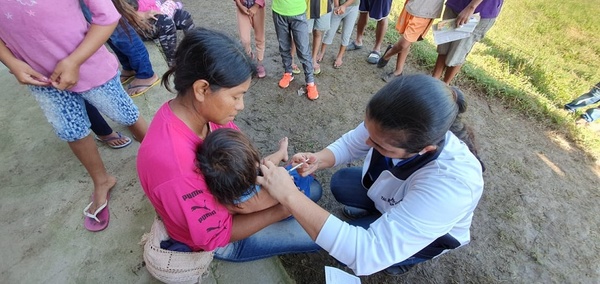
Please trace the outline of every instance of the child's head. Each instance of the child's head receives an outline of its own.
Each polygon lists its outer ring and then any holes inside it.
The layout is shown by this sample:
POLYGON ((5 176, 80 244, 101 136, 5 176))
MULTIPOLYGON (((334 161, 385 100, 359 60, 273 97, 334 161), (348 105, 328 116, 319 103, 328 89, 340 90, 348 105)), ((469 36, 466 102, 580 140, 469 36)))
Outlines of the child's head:
POLYGON ((174 78, 173 79, 174 88, 179 96, 184 96, 188 93, 193 90, 193 86, 196 81, 205 80, 213 91, 217 91, 221 88, 231 88, 236 87, 249 80, 256 72, 256 67, 239 42, 220 32, 203 28, 198 28, 187 31, 178 46, 175 55, 175 63, 163 76, 162 81, 167 89, 171 91, 169 80, 172 74, 174 78))
POLYGON ((260 160, 260 156, 258 151, 247 136, 237 130, 226 128, 222 128, 209 133, 204 141, 198 148, 196 154, 198 168, 203 175, 208 186, 211 192, 220 203, 224 205, 234 205, 236 201, 250 189, 253 190, 257 175, 257 170, 260 160))

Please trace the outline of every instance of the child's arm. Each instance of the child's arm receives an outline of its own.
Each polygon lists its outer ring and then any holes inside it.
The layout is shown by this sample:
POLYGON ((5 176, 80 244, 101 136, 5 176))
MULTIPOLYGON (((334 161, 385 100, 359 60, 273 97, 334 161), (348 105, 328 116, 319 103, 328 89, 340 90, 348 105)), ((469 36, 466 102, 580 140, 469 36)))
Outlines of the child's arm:
POLYGON ((50 77, 53 86, 58 89, 62 90, 71 88, 78 82, 79 76, 79 67, 91 56, 107 41, 119 22, 117 21, 109 25, 103 25, 91 24, 90 28, 83 40, 75 50, 69 55, 58 63, 50 77))
POLYGON ((15 76, 19 83, 23 84, 43 86, 49 85, 50 83, 46 77, 40 73, 34 70, 30 65, 23 61, 15 57, 11 51, 7 48, 5 43, 0 39, 0 61, 9 69, 11 73, 15 76))
POLYGON ((480 5, 483 0, 472 0, 458 15, 456 19, 456 26, 460 26, 467 23, 470 17, 474 12, 476 8, 480 5))

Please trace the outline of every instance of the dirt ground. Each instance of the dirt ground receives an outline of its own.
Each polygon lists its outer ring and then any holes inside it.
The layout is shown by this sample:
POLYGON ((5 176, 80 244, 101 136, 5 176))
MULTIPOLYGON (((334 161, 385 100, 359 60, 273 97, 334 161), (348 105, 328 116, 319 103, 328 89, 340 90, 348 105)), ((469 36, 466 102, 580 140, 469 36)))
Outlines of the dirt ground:
MULTIPOLYGON (((484 177, 486 184, 484 193, 473 219, 471 244, 419 265, 404 276, 393 278, 380 273, 360 279, 365 283, 597 283, 600 278, 600 232, 600 212, 598 186, 600 171, 598 165, 561 133, 506 107, 497 99, 464 85, 459 87, 466 93, 469 107, 464 119, 475 129, 480 147, 480 154, 487 167, 484 177)), ((0 150, 7 154, 3 162, 12 170, 2 173, 3 191, 9 197, 4 199, 0 208, 11 213, 0 218, 1 224, 13 233, 10 241, 31 238, 31 248, 24 252, 16 247, 10 247, 4 256, 15 255, 19 258, 5 263, 30 267, 33 257, 44 260, 39 272, 53 266, 58 272, 76 264, 67 257, 57 260, 55 255, 64 255, 65 251, 44 250, 48 237, 41 233, 48 227, 65 226, 65 232, 54 237, 67 244, 73 239, 87 237, 96 245, 74 245, 67 250, 68 254, 87 254, 90 259, 78 274, 76 283, 91 283, 89 275, 93 272, 105 275, 115 284, 121 281, 110 277, 115 255, 136 261, 135 252, 114 247, 108 252, 97 248, 105 244, 124 243, 135 246, 136 240, 127 239, 120 232, 135 230, 138 236, 145 232, 152 216, 150 208, 139 194, 139 183, 135 174, 135 153, 102 150, 103 157, 111 171, 124 170, 128 176, 119 180, 123 189, 120 200, 131 200, 131 205, 114 208, 115 221, 127 213, 137 216, 134 224, 111 225, 112 236, 96 235, 89 238, 80 226, 81 215, 63 214, 74 198, 63 197, 63 204, 43 202, 44 188, 27 190, 27 184, 40 184, 40 180, 48 180, 48 186, 78 187, 80 200, 88 195, 90 183, 82 168, 78 172, 55 174, 60 156, 69 154, 65 144, 56 141, 49 126, 41 133, 31 133, 27 127, 44 119, 33 102, 28 110, 8 110, 0 116, 3 122, 19 116, 25 138, 20 149, 12 150, 0 144, 0 150), (12 196, 31 196, 30 205, 11 204, 12 196), (51 219, 48 223, 40 223, 33 210, 51 219), (17 184, 11 177, 25 173, 29 176, 17 184), (15 223, 12 216, 26 216, 24 221, 15 223), (34 158, 20 160, 26 151, 34 158), (36 156, 50 162, 42 165, 36 160, 36 156), (40 135, 45 141, 36 141, 40 135), (22 116, 23 112, 35 115, 22 116)), ((365 105, 371 95, 385 84, 378 78, 383 71, 365 62, 372 39, 365 40, 366 50, 347 52, 342 69, 332 69, 333 61, 339 45, 339 35, 329 49, 321 65, 323 72, 315 78, 321 95, 317 101, 310 101, 296 92, 304 85, 304 76, 298 76, 288 89, 282 90, 276 85, 283 71, 269 8, 267 12, 267 45, 265 60, 268 75, 265 79, 254 80, 245 100, 245 109, 236 120, 241 129, 251 137, 264 153, 272 151, 281 137, 289 136, 291 154, 301 151, 318 151, 355 126, 363 119, 365 105)), ((198 25, 220 30, 237 37, 233 1, 198 1, 184 0, 185 8, 191 12, 198 25)), ((325 252, 284 256, 280 258, 291 277, 298 283, 324 283, 324 265, 346 269, 325 252)), ((334 214, 341 217, 341 207, 333 198, 329 190, 329 178, 335 169, 318 172, 317 177, 324 186, 324 195, 319 204, 334 214)), ((34 279, 64 279, 60 272, 45 278, 30 275, 16 276, 3 269, 2 279, 33 279, 30 283, 40 283, 34 279)), ((148 95, 135 100, 138 105, 160 106, 159 98, 148 95)), ((405 72, 409 74, 431 72, 410 61, 405 72)), ((16 133, 4 133, 1 140, 11 142, 16 133)), ((125 267, 137 274, 141 267, 125 267)), ((67 163, 79 163, 74 158, 67 163)), ((149 120, 153 115, 144 113, 149 120)))
MULTIPOLYGON (((466 93, 469 106, 465 119, 476 131, 482 157, 487 167, 484 177, 486 183, 484 194, 476 211, 473 223, 471 244, 431 261, 418 265, 404 276, 396 278, 388 277, 381 273, 361 278, 364 283, 596 283, 600 277, 599 240, 600 214, 598 184, 600 173, 598 166, 562 134, 507 108, 499 100, 467 86, 459 86, 466 93)), ((365 105, 371 95, 385 84, 378 77, 383 71, 365 62, 372 39, 365 42, 366 50, 347 52, 342 69, 333 69, 332 65, 339 45, 339 35, 328 50, 322 63, 322 74, 315 76, 321 97, 313 102, 295 92, 304 84, 304 76, 296 76, 289 89, 278 89, 277 82, 283 71, 269 8, 267 12, 267 46, 265 60, 268 75, 266 79, 255 80, 246 97, 246 108, 237 119, 238 125, 249 134, 265 153, 275 149, 276 143, 283 136, 289 137, 291 153, 302 151, 318 151, 355 126, 363 119, 365 105)), ((320 283, 324 276, 324 265, 344 268, 325 252, 313 254, 302 254, 280 257, 288 272, 299 283, 320 283)), ((234 7, 230 0, 193 3, 187 7, 198 5, 198 10, 205 18, 196 17, 201 25, 220 29, 236 36, 234 7), (217 10, 221 13, 205 13, 217 10)), ((319 204, 334 214, 341 217, 341 207, 331 196, 328 183, 333 170, 321 171, 317 176, 324 186, 324 195, 319 204)), ((429 73, 411 61, 405 73, 429 73)))

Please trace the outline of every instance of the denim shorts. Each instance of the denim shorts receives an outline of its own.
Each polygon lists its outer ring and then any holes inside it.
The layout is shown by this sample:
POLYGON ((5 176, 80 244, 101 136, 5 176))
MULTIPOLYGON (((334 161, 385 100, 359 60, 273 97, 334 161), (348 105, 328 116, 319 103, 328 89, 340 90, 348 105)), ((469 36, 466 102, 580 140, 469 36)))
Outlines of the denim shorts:
POLYGON ((309 28, 309 33, 310 33, 314 30, 322 31, 326 31, 330 29, 330 24, 331 20, 332 12, 330 12, 323 15, 316 19, 307 19, 307 23, 309 28))
POLYGON ((66 90, 59 90, 53 87, 43 86, 29 86, 32 93, 38 102, 48 121, 52 126, 57 136, 62 140, 69 142, 73 142, 81 139, 90 134, 90 122, 85 108, 84 99, 97 108, 100 112, 119 124, 129 126, 134 124, 139 119, 139 110, 132 100, 125 91, 122 86, 119 79, 119 74, 102 85, 83 92, 74 92, 66 90))

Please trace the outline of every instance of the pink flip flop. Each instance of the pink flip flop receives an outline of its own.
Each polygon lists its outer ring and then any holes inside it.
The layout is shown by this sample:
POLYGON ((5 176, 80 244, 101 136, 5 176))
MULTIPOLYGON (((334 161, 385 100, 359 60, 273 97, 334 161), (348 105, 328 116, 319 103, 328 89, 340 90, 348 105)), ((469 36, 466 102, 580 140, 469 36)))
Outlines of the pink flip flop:
POLYGON ((108 225, 110 217, 109 206, 108 208, 109 195, 107 195, 107 199, 105 203, 101 206, 92 214, 88 212, 89 209, 94 202, 90 202, 83 211, 84 217, 85 215, 84 226, 89 231, 95 232, 104 230, 108 225))

